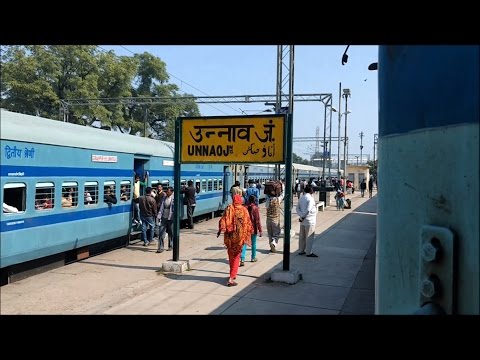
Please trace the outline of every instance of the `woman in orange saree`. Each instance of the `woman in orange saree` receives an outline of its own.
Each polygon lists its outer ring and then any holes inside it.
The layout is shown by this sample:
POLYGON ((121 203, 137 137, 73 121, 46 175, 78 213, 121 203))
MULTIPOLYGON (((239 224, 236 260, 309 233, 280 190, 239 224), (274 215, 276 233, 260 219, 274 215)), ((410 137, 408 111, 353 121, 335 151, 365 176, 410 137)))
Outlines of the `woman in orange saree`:
POLYGON ((230 267, 230 275, 227 286, 234 286, 238 285, 235 281, 239 266, 241 251, 244 243, 251 246, 251 235, 253 232, 253 228, 247 208, 243 206, 243 198, 239 195, 233 195, 233 204, 228 205, 219 221, 219 230, 217 234, 217 238, 223 230, 224 234, 224 243, 227 249, 230 267))

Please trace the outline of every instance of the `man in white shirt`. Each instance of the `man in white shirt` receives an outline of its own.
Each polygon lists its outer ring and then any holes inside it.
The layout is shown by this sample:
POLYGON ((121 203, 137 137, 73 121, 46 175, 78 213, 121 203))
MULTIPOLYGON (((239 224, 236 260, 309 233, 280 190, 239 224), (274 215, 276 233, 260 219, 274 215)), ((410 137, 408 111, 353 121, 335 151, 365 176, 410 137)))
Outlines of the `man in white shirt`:
POLYGON ((300 221, 299 242, 299 255, 306 255, 308 257, 319 257, 312 252, 313 242, 315 235, 316 218, 317 214, 317 208, 315 205, 315 201, 313 197, 313 190, 311 185, 305 185, 304 194, 299 200, 296 207, 296 211, 300 221))

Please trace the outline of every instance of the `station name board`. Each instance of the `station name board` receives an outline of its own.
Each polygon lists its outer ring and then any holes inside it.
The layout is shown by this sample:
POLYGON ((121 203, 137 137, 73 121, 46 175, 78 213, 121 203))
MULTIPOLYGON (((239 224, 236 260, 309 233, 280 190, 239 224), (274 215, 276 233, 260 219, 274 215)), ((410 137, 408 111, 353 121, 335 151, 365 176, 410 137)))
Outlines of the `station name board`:
POLYGON ((285 163, 285 143, 285 114, 267 116, 253 116, 198 118, 182 118, 181 126, 182 138, 181 163, 217 163, 221 162, 240 163, 285 163))

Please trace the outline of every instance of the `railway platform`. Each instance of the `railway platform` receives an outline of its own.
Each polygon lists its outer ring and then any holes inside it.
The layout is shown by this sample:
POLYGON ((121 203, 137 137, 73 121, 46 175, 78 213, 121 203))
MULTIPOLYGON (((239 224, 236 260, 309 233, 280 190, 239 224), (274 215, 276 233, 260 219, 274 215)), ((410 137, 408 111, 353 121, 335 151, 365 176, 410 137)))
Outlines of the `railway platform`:
MULTIPOLYGON (((257 239, 258 262, 251 263, 249 249, 244 266, 239 268, 236 287, 226 287, 229 270, 227 253, 223 246, 223 237, 216 238, 218 218, 197 223, 194 230, 182 229, 180 236, 180 260, 188 260, 190 269, 182 274, 165 273, 161 271, 162 262, 172 259, 172 251, 156 252, 156 246, 143 247, 140 241, 129 246, 102 254, 0 287, 1 303, 0 314, 81 314, 85 315, 108 314, 167 315, 192 314, 211 315, 215 314, 228 315, 325 315, 374 314, 374 286, 376 219, 377 200, 375 190, 373 198, 361 197, 359 192, 348 196, 352 201, 352 210, 337 211, 332 201, 317 215, 316 236, 312 251, 319 256, 315 258, 298 255, 298 236, 291 238, 291 251, 290 270, 298 269, 302 277, 298 283, 291 285, 269 281, 271 271, 283 269, 283 238, 276 253, 271 253, 266 233, 257 239)), ((299 223, 295 210, 295 198, 292 214, 292 229, 298 234, 299 223)), ((265 205, 260 204, 263 226, 265 222, 265 205)))

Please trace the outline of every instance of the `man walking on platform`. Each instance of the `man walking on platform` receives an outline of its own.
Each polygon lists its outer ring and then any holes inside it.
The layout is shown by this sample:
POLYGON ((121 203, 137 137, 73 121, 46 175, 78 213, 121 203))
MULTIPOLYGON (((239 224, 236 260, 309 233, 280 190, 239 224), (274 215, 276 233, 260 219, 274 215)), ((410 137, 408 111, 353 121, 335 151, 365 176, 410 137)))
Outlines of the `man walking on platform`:
POLYGON ((164 244, 165 232, 168 236, 168 251, 171 251, 173 247, 173 229, 174 205, 174 187, 168 187, 166 191, 166 197, 162 204, 158 213, 158 217, 161 222, 159 237, 158 250, 155 252, 160 253, 164 251, 164 244))
POLYGON ((369 194, 369 198, 372 198, 373 188, 373 177, 371 176, 369 180, 368 186, 369 194))
MULTIPOLYGON (((157 194, 155 198, 157 206, 157 215, 160 211, 161 206, 163 202, 167 196, 165 191, 163 191, 163 186, 160 182, 157 185, 157 194)), ((161 219, 156 218, 156 231, 157 237, 161 232, 161 219)))
POLYGON ((366 178, 364 178, 361 183, 360 186, 361 193, 361 197, 364 197, 365 192, 367 185, 365 179, 366 178))
POLYGON ((253 179, 249 179, 248 182, 249 186, 246 190, 246 191, 244 195, 244 203, 247 207, 249 204, 249 199, 251 195, 255 196, 255 202, 257 206, 259 205, 259 201, 260 193, 255 184, 253 179))
POLYGON ((284 197, 284 192, 283 190, 279 197, 267 195, 266 205, 267 209, 266 214, 266 224, 269 241, 271 252, 275 252, 278 245, 278 240, 280 236, 281 232, 280 216, 281 214, 281 203, 284 197))
POLYGON ((243 197, 243 191, 240 186, 240 182, 237 180, 231 188, 230 191, 232 197, 232 201, 234 195, 239 195, 243 197))

